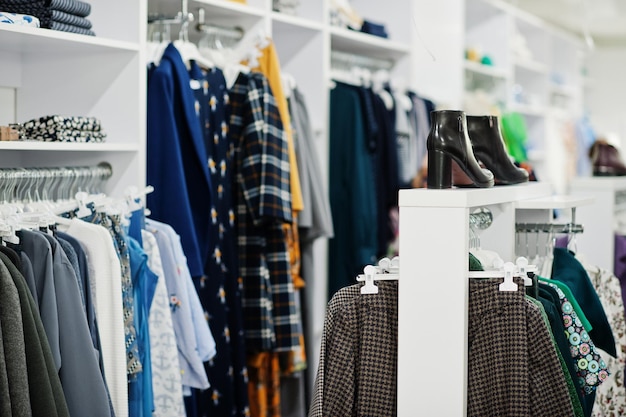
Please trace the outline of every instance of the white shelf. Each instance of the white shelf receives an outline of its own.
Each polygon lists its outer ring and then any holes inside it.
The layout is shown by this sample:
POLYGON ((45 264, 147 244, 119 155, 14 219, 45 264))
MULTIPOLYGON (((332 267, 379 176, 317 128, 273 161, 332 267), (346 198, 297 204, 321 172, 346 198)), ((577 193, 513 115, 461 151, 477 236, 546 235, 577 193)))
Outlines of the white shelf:
POLYGON ((568 209, 592 204, 596 200, 592 197, 585 197, 566 195, 560 195, 558 196, 552 196, 533 199, 521 200, 516 203, 516 208, 521 209, 568 209))
MULTIPOLYGON (((212 23, 227 27, 239 27, 247 29, 264 20, 268 14, 266 10, 262 8, 230 1, 226 0, 193 0, 189 2, 189 12, 193 13, 197 19, 198 14, 197 12, 199 8, 205 9, 205 22, 212 23)), ((149 14, 157 14, 167 16, 174 16, 180 11, 181 5, 180 1, 156 0, 148 2, 149 8, 149 14)), ((195 23, 190 24, 190 34, 198 34, 195 28, 195 23)))
POLYGON ((34 55, 46 54, 82 56, 86 54, 95 53, 118 52, 138 52, 140 48, 138 44, 92 36, 82 35, 39 28, 2 24, 0 28, 0 52, 34 55))
POLYGON ((572 182, 572 189, 575 189, 579 191, 583 190, 596 191, 603 190, 622 191, 626 190, 626 177, 577 177, 572 182))
POLYGON ((517 68, 537 73, 539 75, 545 75, 548 73, 548 69, 547 65, 537 61, 516 59, 514 63, 517 68))
POLYGON ((400 190, 399 197, 399 206, 404 207, 474 207, 486 205, 499 204, 514 201, 544 197, 551 195, 551 187, 549 183, 529 182, 527 183, 509 186, 502 186, 480 189, 457 188, 441 190, 425 189, 420 189, 400 190))
MULTIPOLYGON (((195 0, 195 6, 200 7, 204 7, 211 10, 210 17, 215 18, 226 16, 236 16, 240 17, 245 16, 255 16, 260 18, 265 16, 266 12, 259 8, 253 6, 226 0, 195 0)), ((180 8, 180 2, 173 2, 176 7, 180 8)))
POLYGON ((296 30, 301 29, 315 31, 321 31, 324 25, 320 22, 296 16, 294 16, 274 11, 272 11, 271 15, 274 27, 279 25, 287 28, 291 27, 296 30))
POLYGON ((573 86, 567 85, 551 84, 550 87, 551 91, 553 94, 557 94, 564 95, 569 97, 574 96, 577 94, 577 88, 573 86))
POLYGON ((507 78, 509 74, 507 70, 502 68, 486 65, 471 61, 464 61, 464 66, 467 71, 471 71, 475 73, 490 77, 497 78, 507 78))
POLYGON ((79 143, 57 142, 20 141, 0 141, 0 150, 5 151, 58 151, 65 152, 69 151, 92 152, 101 152, 105 151, 112 152, 135 152, 139 151, 139 145, 136 143, 79 143))
POLYGON ((371 35, 346 29, 335 27, 330 28, 331 38, 331 49, 375 58, 397 60, 410 54, 411 49, 410 45, 371 35))
POLYGON ((530 105, 515 103, 509 104, 509 110, 515 112, 519 113, 525 116, 537 117, 541 117, 545 116, 546 110, 546 106, 536 105, 530 105))

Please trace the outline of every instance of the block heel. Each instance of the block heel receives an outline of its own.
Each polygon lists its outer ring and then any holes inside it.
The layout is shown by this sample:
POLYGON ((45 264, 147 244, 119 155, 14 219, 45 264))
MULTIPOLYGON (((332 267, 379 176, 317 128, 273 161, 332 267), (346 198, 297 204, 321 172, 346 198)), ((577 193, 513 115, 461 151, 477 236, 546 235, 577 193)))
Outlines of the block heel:
POLYGON ((427 187, 430 189, 446 189, 452 187, 452 161, 451 157, 442 151, 437 150, 428 151, 428 164, 427 187))

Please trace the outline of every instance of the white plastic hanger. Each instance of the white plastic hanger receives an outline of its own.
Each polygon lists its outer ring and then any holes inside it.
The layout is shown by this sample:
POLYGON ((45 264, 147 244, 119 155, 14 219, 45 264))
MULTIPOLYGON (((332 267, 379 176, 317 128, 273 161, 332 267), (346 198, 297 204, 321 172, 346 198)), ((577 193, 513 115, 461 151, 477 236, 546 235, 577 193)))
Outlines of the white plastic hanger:
POLYGON ((131 212, 143 209, 145 207, 141 202, 146 195, 151 193, 154 191, 154 187, 149 185, 140 190, 135 186, 128 186, 124 191, 124 193, 128 207, 131 212))
POLYGON ((529 265, 526 257, 520 257, 516 259, 516 264, 518 268, 522 278, 524 282, 524 285, 528 287, 533 285, 532 279, 528 277, 527 272, 536 272, 536 267, 533 265, 529 265))
POLYGON ((16 231, 14 227, 9 223, 4 221, 0 221, 0 237, 2 240, 3 245, 7 243, 19 244, 21 239, 16 235, 16 231))
POLYGON ((296 81, 292 74, 282 71, 281 74, 281 82, 285 97, 289 99, 297 85, 296 81))
POLYGON ((500 256, 497 252, 485 249, 477 248, 471 248, 470 253, 476 257, 480 261, 482 266, 486 270, 500 269, 504 263, 504 262, 500 256))
POLYGON ((200 52, 197 46, 193 43, 188 41, 182 40, 178 40, 173 43, 176 48, 179 52, 185 64, 189 67, 191 61, 195 61, 200 66, 207 69, 212 68, 215 66, 213 62, 202 54, 200 52))
MULTIPOLYGON (((367 265, 364 269, 363 281, 366 283, 360 289, 361 294, 376 294, 379 292, 379 288, 374 283, 374 279, 377 274, 377 270, 375 266, 371 265, 367 265)), ((359 278, 356 279, 359 280, 359 278)))
POLYGON ((379 262, 379 266, 367 265, 364 269, 364 274, 357 276, 357 281, 364 283, 360 290, 361 294, 377 294, 379 290, 374 281, 384 281, 399 280, 399 257, 395 257, 391 260, 388 258, 382 258, 379 262))
POLYGON ((518 291, 518 286, 513 280, 514 277, 520 277, 521 275, 514 264, 511 262, 505 262, 501 270, 483 271, 469 271, 468 274, 469 278, 504 278, 503 282, 499 286, 500 291, 518 291))

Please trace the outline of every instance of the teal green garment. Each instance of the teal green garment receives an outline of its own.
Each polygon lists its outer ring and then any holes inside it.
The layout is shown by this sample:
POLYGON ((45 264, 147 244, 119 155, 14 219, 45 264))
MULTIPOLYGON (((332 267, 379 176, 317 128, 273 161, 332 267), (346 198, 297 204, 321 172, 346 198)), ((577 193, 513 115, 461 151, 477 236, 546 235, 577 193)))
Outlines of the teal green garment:
POLYGON ((469 253, 469 271, 483 271, 484 269, 480 261, 473 254, 469 253))
POLYGON ((335 237, 329 240, 328 285, 329 300, 338 289, 354 283, 357 275, 362 274, 364 266, 378 262, 376 256, 378 245, 377 236, 377 211, 372 158, 367 147, 365 129, 365 120, 357 87, 335 81, 335 86, 330 93, 329 193, 335 237))
POLYGON ((526 146, 528 132, 525 120, 523 116, 515 112, 514 112, 504 114, 501 118, 502 124, 502 134, 505 141, 508 153, 513 157, 516 162, 520 163, 528 161, 526 146))
MULTIPOLYGON (((575 413, 575 417, 584 417, 584 413, 578 396, 576 388, 570 374, 569 370, 553 335, 550 330, 550 337, 558 358, 566 381, 571 402, 575 413)), ((550 321, 541 302, 529 296, 525 296, 526 300, 534 304, 539 308, 542 318, 548 329, 551 329, 550 321)))
POLYGON ((613 332, 606 315, 595 288, 590 279, 587 272, 582 264, 576 259, 575 254, 564 248, 555 248, 552 269, 552 279, 563 282, 568 285, 583 310, 587 318, 594 328, 588 332, 595 345, 613 357, 617 357, 613 332))
POLYGON ((568 285, 558 281, 538 276, 539 280, 547 284, 552 284, 556 286, 562 290, 568 300, 571 304, 582 323, 585 330, 589 333, 593 328, 591 324, 585 315, 581 307, 572 292, 568 285))

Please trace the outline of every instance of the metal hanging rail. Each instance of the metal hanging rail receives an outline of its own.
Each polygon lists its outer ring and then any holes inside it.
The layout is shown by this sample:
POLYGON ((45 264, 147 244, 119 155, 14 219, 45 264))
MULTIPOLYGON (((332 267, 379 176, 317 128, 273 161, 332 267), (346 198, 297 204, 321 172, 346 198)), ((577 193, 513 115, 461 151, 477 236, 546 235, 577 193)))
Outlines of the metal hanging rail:
POLYGON ((77 192, 82 191, 95 194, 103 191, 105 183, 113 175, 112 167, 107 161, 94 166, 59 167, 49 168, 0 168, 0 203, 44 201, 66 200, 74 197, 77 192))

